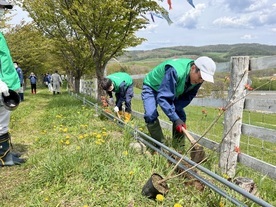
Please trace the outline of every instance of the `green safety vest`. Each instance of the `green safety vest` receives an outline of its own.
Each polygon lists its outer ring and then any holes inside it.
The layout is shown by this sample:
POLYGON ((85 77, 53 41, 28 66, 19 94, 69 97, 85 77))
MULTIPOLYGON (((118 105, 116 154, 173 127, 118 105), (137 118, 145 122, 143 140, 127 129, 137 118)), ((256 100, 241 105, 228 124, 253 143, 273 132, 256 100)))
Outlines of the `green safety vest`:
POLYGON ((123 81, 124 83, 125 81, 125 86, 127 87, 133 84, 133 81, 130 75, 124 72, 116 72, 118 73, 114 73, 107 76, 107 78, 108 78, 113 82, 114 88, 114 92, 119 92, 119 87, 123 81))
MULTIPOLYGON (((177 74, 176 92, 175 96, 178 97, 184 92, 186 79, 189 75, 191 66, 191 64, 195 61, 191 59, 175 59, 171 60, 168 60, 158 65, 146 76, 144 80, 144 84, 148 85, 156 91, 158 91, 159 88, 161 84, 165 74, 165 69, 166 65, 170 65, 171 66, 176 70, 177 74)), ((195 85, 191 86, 194 87, 195 85)), ((189 90, 191 89, 190 87, 189 90)))
POLYGON ((0 79, 7 84, 8 88, 14 90, 18 90, 20 87, 20 81, 16 70, 13 64, 13 62, 5 39, 2 33, 0 31, 0 79))

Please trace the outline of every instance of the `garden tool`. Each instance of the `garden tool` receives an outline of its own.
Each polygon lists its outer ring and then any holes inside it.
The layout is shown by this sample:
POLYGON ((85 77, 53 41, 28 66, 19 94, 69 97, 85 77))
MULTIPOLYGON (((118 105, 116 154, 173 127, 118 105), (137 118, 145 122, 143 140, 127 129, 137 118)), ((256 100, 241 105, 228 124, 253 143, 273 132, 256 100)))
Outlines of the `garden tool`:
POLYGON ((190 152, 191 160, 197 163, 201 162, 205 157, 205 150, 204 152, 203 146, 199 145, 197 142, 183 126, 182 129, 182 130, 187 137, 191 143, 192 144, 192 148, 190 152))
POLYGON ((184 150, 185 144, 185 135, 182 133, 177 131, 176 129, 176 125, 177 124, 173 123, 172 128, 172 147, 178 151, 182 151, 178 153, 180 153, 184 150))
POLYGON ((128 123, 130 121, 131 117, 131 113, 125 112, 124 116, 125 120, 125 123, 128 123))
POLYGON ((120 111, 116 112, 118 118, 121 119, 121 116, 119 112, 120 111))

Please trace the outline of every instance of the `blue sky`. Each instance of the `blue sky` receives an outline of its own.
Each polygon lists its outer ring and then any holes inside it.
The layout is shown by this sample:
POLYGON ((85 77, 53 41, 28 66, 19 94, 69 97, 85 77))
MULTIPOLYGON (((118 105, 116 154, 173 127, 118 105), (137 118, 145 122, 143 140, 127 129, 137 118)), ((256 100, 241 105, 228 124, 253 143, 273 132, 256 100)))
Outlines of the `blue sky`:
MULTIPOLYGON (((171 0, 173 9, 169 10, 168 0, 158 1, 169 13, 169 17, 173 22, 170 26, 165 19, 154 17, 154 23, 149 13, 144 16, 149 19, 149 23, 146 29, 140 30, 136 35, 148 39, 143 44, 131 49, 140 50, 148 50, 161 47, 180 46, 197 46, 221 44, 252 43, 256 43, 272 45, 276 45, 276 0, 193 0, 194 8, 185 0, 171 0)), ((19 22, 22 18, 28 20, 27 16, 20 8, 16 7, 14 9, 16 13, 13 22, 19 22)))
POLYGON ((171 0, 172 4, 172 8, 170 11, 167 0, 163 0, 160 4, 169 11, 169 16, 173 22, 170 26, 165 19, 154 18, 155 22, 152 21, 149 13, 146 17, 151 21, 147 28, 142 30, 137 33, 138 37, 143 37, 148 40, 141 45, 131 49, 147 50, 156 48, 174 46, 197 46, 221 44, 252 43, 256 43, 272 45, 276 45, 276 0, 193 0, 195 7, 194 9, 186 0, 171 0))

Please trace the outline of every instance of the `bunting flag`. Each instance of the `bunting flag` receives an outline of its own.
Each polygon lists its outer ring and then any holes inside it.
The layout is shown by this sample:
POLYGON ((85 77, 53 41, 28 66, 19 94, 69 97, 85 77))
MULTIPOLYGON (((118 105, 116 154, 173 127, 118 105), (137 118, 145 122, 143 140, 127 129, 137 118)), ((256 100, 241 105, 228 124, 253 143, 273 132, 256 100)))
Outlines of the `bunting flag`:
POLYGON ((150 13, 152 21, 155 22, 154 20, 153 13, 150 13))
POLYGON ((161 19, 163 19, 163 17, 155 13, 151 13, 152 15, 161 19))
POLYGON ((193 5, 193 0, 187 0, 190 5, 194 8, 195 8, 194 3, 193 5))
POLYGON ((160 13, 163 18, 167 21, 170 26, 173 22, 170 18, 169 16, 169 12, 164 9, 160 12, 160 13))
POLYGON ((167 2, 169 6, 169 10, 173 9, 172 8, 172 4, 171 0, 167 0, 167 2))

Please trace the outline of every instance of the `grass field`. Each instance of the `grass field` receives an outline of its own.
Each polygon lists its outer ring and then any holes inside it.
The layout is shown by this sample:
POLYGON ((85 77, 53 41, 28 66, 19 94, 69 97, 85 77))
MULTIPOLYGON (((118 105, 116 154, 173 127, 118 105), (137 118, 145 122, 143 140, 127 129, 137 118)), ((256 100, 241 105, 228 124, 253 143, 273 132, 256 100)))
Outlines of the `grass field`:
MULTIPOLYGON (((0 195, 0 206, 7 207, 13 206, 20 207, 72 207, 111 207, 119 207, 123 206, 132 207, 145 207, 216 206, 234 206, 230 202, 207 188, 203 191, 198 191, 194 187, 184 185, 185 178, 179 177, 168 181, 170 191, 163 201, 151 200, 141 195, 141 189, 154 171, 165 176, 172 170, 173 166, 169 165, 166 159, 158 155, 140 154, 128 147, 134 141, 133 134, 125 128, 118 127, 113 120, 105 119, 93 108, 81 104, 83 103, 65 92, 54 96, 45 89, 38 89, 38 93, 33 95, 26 91, 25 100, 12 114, 10 129, 14 150, 23 153, 23 157, 27 158, 27 162, 21 166, 5 167, 0 169, 1 182, 0 195)), ((259 197, 276 206, 276 186, 274 181, 265 176, 259 175, 239 165, 238 169, 239 175, 244 175, 253 178, 258 187, 259 197)), ((213 171, 219 173, 216 163, 216 154, 203 165, 213 171)), ((142 120, 133 119, 130 124, 144 131, 145 127, 142 120)), ((240 198, 249 206, 257 206, 243 198, 240 198)), ((231 190, 223 189, 238 197, 231 190)))

